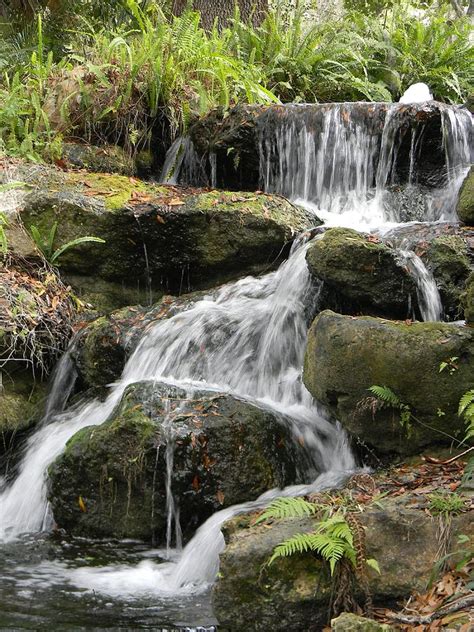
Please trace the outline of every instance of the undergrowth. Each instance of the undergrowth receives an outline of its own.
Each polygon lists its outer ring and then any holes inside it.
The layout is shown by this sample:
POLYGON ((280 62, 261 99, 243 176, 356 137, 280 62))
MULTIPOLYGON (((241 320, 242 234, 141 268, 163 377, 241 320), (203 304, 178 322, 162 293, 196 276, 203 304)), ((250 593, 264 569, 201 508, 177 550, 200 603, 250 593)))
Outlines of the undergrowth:
POLYGON ((202 30, 197 13, 188 12, 179 18, 165 15, 157 3, 127 0, 119 11, 78 16, 58 29, 58 16, 51 26, 51 11, 19 29, 5 30, 0 50, 0 147, 5 153, 36 159, 58 159, 63 138, 80 138, 94 143, 111 142, 121 144, 132 153, 151 143, 156 130, 165 128, 170 138, 183 131, 192 119, 218 105, 227 108, 238 102, 267 103, 282 101, 396 100, 409 85, 420 80, 429 84, 436 98, 450 102, 463 102, 472 84, 472 47, 469 40, 470 26, 468 19, 454 18, 447 5, 436 3, 419 18, 412 17, 418 2, 396 4, 382 15, 353 11, 337 21, 307 24, 300 9, 295 9, 288 22, 279 11, 270 14, 259 28, 244 24, 236 17, 226 29, 202 30))

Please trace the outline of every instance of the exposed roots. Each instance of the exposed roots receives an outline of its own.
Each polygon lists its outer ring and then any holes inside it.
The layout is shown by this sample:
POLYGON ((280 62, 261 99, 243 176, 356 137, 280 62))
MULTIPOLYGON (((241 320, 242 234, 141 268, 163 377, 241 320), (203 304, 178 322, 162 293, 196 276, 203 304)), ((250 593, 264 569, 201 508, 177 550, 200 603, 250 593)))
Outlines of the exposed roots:
POLYGON ((57 357, 66 347, 72 333, 72 324, 75 312, 69 289, 63 284, 55 270, 45 262, 32 263, 13 255, 8 255, 0 269, 0 369, 10 362, 22 362, 30 365, 32 371, 44 375, 48 373, 57 357))

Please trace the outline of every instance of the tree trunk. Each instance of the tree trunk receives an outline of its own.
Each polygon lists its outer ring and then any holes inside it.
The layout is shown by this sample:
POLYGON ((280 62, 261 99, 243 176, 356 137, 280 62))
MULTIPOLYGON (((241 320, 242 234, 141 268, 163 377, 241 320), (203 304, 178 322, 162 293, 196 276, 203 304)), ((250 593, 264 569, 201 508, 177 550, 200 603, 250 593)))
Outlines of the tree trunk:
MULTIPOLYGON (((241 19, 245 22, 253 24, 255 26, 259 25, 263 20, 268 11, 268 0, 193 0, 192 5, 195 10, 200 12, 202 26, 207 30, 211 29, 217 17, 219 27, 223 28, 234 15, 235 6, 237 5, 240 11, 241 19)), ((173 11, 174 15, 181 15, 188 4, 187 0, 174 0, 173 11)))

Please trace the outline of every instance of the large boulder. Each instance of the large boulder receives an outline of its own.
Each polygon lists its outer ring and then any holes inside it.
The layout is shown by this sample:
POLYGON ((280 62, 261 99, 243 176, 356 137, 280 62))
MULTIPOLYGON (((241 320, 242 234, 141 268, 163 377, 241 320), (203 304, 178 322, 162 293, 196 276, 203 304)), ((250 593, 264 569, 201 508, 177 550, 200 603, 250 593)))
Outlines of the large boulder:
MULTIPOLYGON (((255 516, 242 515, 224 524, 225 549, 220 558, 220 572, 213 591, 213 608, 220 625, 225 629, 244 629, 252 620, 252 631, 267 630, 305 632, 322 630, 327 622, 333 585, 328 569, 321 560, 311 554, 295 555, 278 559, 269 566, 267 563, 275 546, 287 538, 314 529, 314 522, 311 518, 274 521, 271 525, 253 525, 255 516)), ((391 605, 417 591, 424 591, 431 577, 438 552, 437 521, 420 508, 414 508, 415 496, 406 495, 398 499, 384 499, 382 506, 370 505, 358 516, 365 530, 366 557, 377 559, 382 574, 368 571, 369 585, 374 604, 391 605)), ((474 535, 469 514, 465 513, 453 518, 452 533, 474 535)))
POLYGON ((234 193, 153 185, 123 176, 75 172, 64 174, 58 180, 56 175, 52 185, 42 184, 26 197, 21 217, 27 229, 35 225, 44 236, 58 222, 56 244, 60 245, 85 235, 91 235, 103 238, 106 244, 86 244, 67 250, 59 261, 64 277, 79 291, 104 282, 129 291, 115 307, 131 304, 129 292, 138 290, 141 295, 139 302, 146 302, 168 291, 176 293, 209 287, 215 284, 250 273, 257 273, 270 268, 285 255, 294 237, 311 223, 307 215, 282 198, 262 194, 234 193))
POLYGON ((408 272, 396 249, 382 242, 376 237, 367 235, 348 228, 335 228, 327 230, 321 237, 314 240, 307 252, 307 262, 311 274, 324 282, 320 300, 321 309, 328 308, 350 314, 360 313, 405 318, 411 315, 413 308, 417 306, 417 294, 415 282, 408 272))
POLYGON ((42 407, 46 394, 46 384, 39 374, 36 379, 30 371, 18 363, 9 362, 0 368, 0 457, 13 443, 17 433, 27 429, 41 417, 42 407))
POLYGON ((129 154, 119 146, 113 145, 105 145, 101 147, 85 144, 67 142, 62 144, 62 159, 68 167, 83 169, 93 172, 110 173, 132 176, 135 174, 136 168, 133 160, 129 154))
POLYGON ((466 224, 472 226, 474 225, 474 170, 472 166, 462 185, 460 192, 456 210, 460 220, 466 224))
POLYGON ((474 271, 470 276, 466 284, 466 289, 465 293, 463 297, 464 303, 464 317, 467 325, 474 326, 474 271))
POLYGON ((472 329, 460 325, 436 323, 402 323, 367 317, 355 318, 324 310, 315 320, 309 332, 304 369, 304 383, 312 394, 330 409, 352 436, 372 448, 379 454, 414 454, 429 445, 451 443, 453 435, 461 440, 463 433, 463 420, 456 415, 460 397, 474 385, 474 334, 472 329), (407 424, 401 424, 400 409, 375 405, 368 389, 373 385, 389 387, 402 403, 408 405, 412 412, 412 419, 407 424), (448 367, 440 372, 441 362, 448 362, 448 367))
POLYGON ((188 536, 214 512, 221 508, 252 499, 269 489, 297 482, 304 467, 305 453, 303 448, 293 442, 289 426, 271 412, 221 393, 205 391, 186 392, 182 389, 152 382, 129 385, 116 409, 103 425, 83 429, 70 440, 65 451, 49 469, 49 497, 57 524, 72 534, 96 537, 130 537, 163 543, 167 521, 167 467, 171 467, 170 487, 179 514, 184 536, 188 536))

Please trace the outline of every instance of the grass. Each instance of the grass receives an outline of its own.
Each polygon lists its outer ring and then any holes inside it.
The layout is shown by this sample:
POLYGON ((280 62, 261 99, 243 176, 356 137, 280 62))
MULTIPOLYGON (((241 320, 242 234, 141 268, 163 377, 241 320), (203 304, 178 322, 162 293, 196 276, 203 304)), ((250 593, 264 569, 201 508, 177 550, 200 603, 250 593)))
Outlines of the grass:
POLYGON ((338 21, 308 26, 299 10, 294 11, 288 23, 277 10, 258 29, 244 24, 236 18, 227 29, 206 32, 200 27, 198 14, 189 12, 178 18, 169 18, 150 1, 146 13, 135 0, 127 0, 128 12, 119 19, 101 15, 101 19, 75 18, 70 31, 53 27, 39 17, 34 29, 31 25, 20 32, 5 31, 0 53, 0 152, 37 160, 53 160, 60 156, 62 139, 79 138, 95 144, 109 142, 122 145, 132 154, 147 146, 164 130, 170 139, 185 129, 191 120, 217 106, 228 108, 237 102, 256 103, 349 100, 396 100, 410 84, 420 81, 428 82, 436 99, 461 103, 468 95, 473 78, 472 47, 469 41, 470 23, 462 19, 453 19, 446 5, 425 11, 423 19, 413 19, 407 2, 397 3, 395 8, 380 15, 351 12, 338 21))

